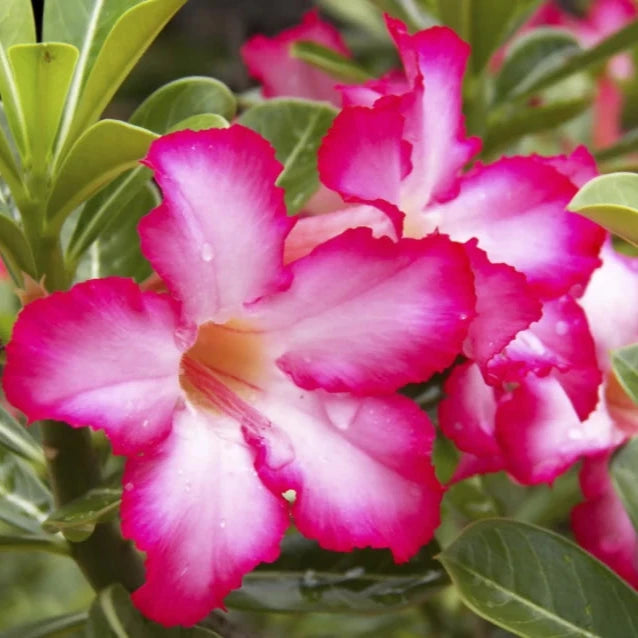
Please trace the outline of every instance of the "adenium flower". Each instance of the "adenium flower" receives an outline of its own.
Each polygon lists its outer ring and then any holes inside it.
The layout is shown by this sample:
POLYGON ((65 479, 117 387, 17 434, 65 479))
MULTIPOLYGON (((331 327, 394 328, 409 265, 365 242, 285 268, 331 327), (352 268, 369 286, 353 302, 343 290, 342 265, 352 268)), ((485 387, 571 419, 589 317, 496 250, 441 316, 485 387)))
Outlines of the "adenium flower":
POLYGON ((463 247, 438 234, 420 241, 375 239, 369 229, 355 229, 324 242, 308 255, 283 265, 284 242, 294 222, 285 213, 282 191, 273 185, 281 169, 268 142, 238 124, 224 130, 173 133, 154 142, 145 161, 163 192, 164 202, 139 223, 142 250, 170 292, 145 292, 130 280, 118 278, 88 281, 30 304, 21 311, 7 353, 4 386, 8 399, 31 419, 52 418, 105 431, 116 453, 127 456, 123 481, 122 530, 146 555, 146 583, 132 595, 137 606, 151 618, 167 625, 194 623, 216 607, 256 564, 275 560, 291 514, 299 531, 329 549, 345 552, 357 547, 389 547, 397 561, 405 561, 430 539, 438 523, 442 490, 429 461, 434 429, 418 406, 395 391, 406 383, 420 381, 451 364, 465 339, 475 302, 471 270, 463 247), (292 505, 281 495, 291 489, 297 495, 292 505))
POLYGON ((241 48, 241 54, 251 75, 261 83, 263 95, 267 97, 285 96, 298 97, 331 102, 338 106, 341 101, 339 92, 335 88, 336 80, 324 72, 292 56, 290 50, 291 46, 297 41, 309 41, 319 44, 345 56, 350 56, 350 52, 339 32, 334 26, 320 19, 317 9, 305 13, 301 24, 288 29, 271 38, 261 35, 257 35, 249 39, 241 48))

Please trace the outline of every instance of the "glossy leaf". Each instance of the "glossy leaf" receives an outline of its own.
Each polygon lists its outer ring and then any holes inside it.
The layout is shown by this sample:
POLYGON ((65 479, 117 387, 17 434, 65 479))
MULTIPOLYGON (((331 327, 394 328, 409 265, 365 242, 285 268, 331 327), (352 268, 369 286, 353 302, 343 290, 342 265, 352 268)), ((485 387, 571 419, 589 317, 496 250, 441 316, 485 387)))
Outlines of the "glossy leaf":
POLYGON ((527 84, 525 90, 517 92, 517 98, 524 99, 578 72, 588 70, 604 62, 617 53, 634 46, 638 38, 638 19, 602 41, 597 45, 584 51, 575 52, 564 60, 561 64, 537 76, 534 81, 527 84))
POLYGON ((147 180, 140 189, 115 218, 117 224, 109 223, 87 253, 80 269, 80 278, 89 278, 115 276, 131 277, 140 282, 147 278, 152 272, 150 265, 141 252, 137 226, 141 218, 160 203, 160 198, 156 188, 147 180))
POLYGON ((232 120, 236 112, 236 99, 227 86, 217 80, 205 77, 188 77, 168 83, 149 96, 136 110, 130 118, 130 123, 147 129, 160 134, 166 133, 180 122, 195 115, 206 114, 217 114, 228 120, 232 120))
POLYGON ((456 540, 441 553, 440 559, 448 571, 462 599, 472 610, 492 622, 518 635, 533 638, 583 637, 588 638, 638 635, 638 594, 608 568, 564 537, 534 526, 504 519, 492 519, 478 522, 466 528, 456 540))
POLYGON ((3 638, 58 638, 63 636, 66 638, 79 638, 84 636, 82 630, 86 623, 87 617, 87 612, 80 612, 46 619, 11 629, 3 633, 3 638))
POLYGON ((52 496, 34 472, 32 467, 8 452, 0 451, 0 520, 19 530, 37 534, 41 532, 41 523, 46 517, 52 506, 52 496))
POLYGON ((75 47, 62 43, 39 43, 13 46, 8 52, 9 60, 16 83, 18 98, 26 129, 26 142, 27 148, 37 169, 41 171, 45 171, 45 163, 49 160, 62 115, 69 87, 79 53, 75 47))
POLYGON ((506 147, 522 137, 529 134, 537 133, 555 128, 571 120, 581 114, 591 106, 590 98, 584 97, 552 102, 537 106, 513 110, 510 114, 495 118, 489 123, 484 136, 482 151, 483 155, 488 155, 506 147))
POLYGON ((146 154, 151 142, 158 136, 145 129, 115 120, 101 120, 86 131, 73 147, 61 168, 48 203, 47 216, 59 223, 76 207, 124 171, 135 166, 146 154))
MULTIPOLYGON (((68 260, 75 265, 92 243, 108 228, 116 228, 121 222, 120 218, 126 214, 132 201, 144 188, 149 183, 152 176, 151 171, 140 165, 118 178, 112 183, 94 196, 85 204, 69 244, 68 253, 68 260)), ((190 117, 183 121, 172 124, 171 131, 189 128, 196 130, 200 128, 227 127, 229 123, 219 115, 211 114, 201 114, 190 117)), ((163 133, 169 131, 157 131, 163 133)))
POLYGON ((633 344, 618 349, 612 352, 612 366, 617 378, 627 393, 637 405, 638 403, 638 344, 633 344))
POLYGON ((67 539, 76 542, 83 541, 92 534, 97 524, 114 518, 117 514, 121 499, 121 490, 108 488, 95 488, 84 495, 67 503, 50 514, 42 524, 43 529, 51 533, 62 532, 67 539))
POLYGON ((631 243, 638 244, 638 175, 634 173, 614 173, 596 177, 584 185, 568 205, 569 210, 580 214, 594 221, 613 233, 618 235, 631 243))
POLYGON ((23 233, 19 226, 8 216, 0 213, 0 250, 7 266, 12 273, 16 281, 21 281, 21 277, 20 273, 24 272, 35 278, 36 276, 36 267, 32 250, 23 233))
POLYGON ((475 74, 479 73, 486 64, 491 55, 522 22, 540 2, 535 0, 437 0, 438 14, 443 23, 451 27, 466 41, 471 45, 470 69, 475 74))
POLYGON ((3 0, 0 4, 0 46, 6 49, 15 44, 35 42, 35 26, 33 14, 32 4, 30 0, 3 0))
POLYGON ((53 536, 35 535, 36 534, 28 535, 16 536, 0 534, 0 552, 7 551, 41 551, 63 555, 69 555, 69 550, 67 544, 53 536))
POLYGON ((359 613, 380 612, 420 603, 448 583, 445 574, 431 556, 437 549, 432 542, 409 562, 401 565, 395 564, 388 550, 358 550, 348 553, 334 553, 323 550, 314 542, 293 533, 284 539, 281 556, 275 563, 262 565, 244 577, 242 588, 230 594, 226 600, 228 607, 264 611, 301 612, 342 612, 359 613))
POLYGON ((625 508, 631 519, 635 529, 638 530, 638 439, 632 439, 625 444, 613 457, 610 465, 611 475, 616 490, 622 501, 625 508))
POLYGON ((322 70, 337 79, 345 82, 358 83, 367 81, 371 78, 370 74, 353 60, 329 48, 312 41, 295 41, 290 48, 290 55, 322 70))
POLYGON ((515 41, 511 48, 495 81, 494 94, 494 102, 501 102, 510 97, 515 97, 524 92, 540 78, 558 68, 566 59, 582 50, 574 36, 567 32, 559 29, 545 28, 536 28, 515 41))
MULTIPOLYGON (((89 24, 97 27, 92 30, 90 26, 86 36, 91 42, 82 45, 78 67, 71 89, 60 138, 60 154, 63 158, 73 142, 81 135, 84 130, 97 120, 123 81, 145 51, 161 30, 186 0, 134 0, 134 4, 123 0, 81 0, 91 6, 89 24), (114 21, 103 18, 115 5, 120 10, 114 21), (126 11, 122 14, 123 4, 127 4, 126 11), (100 42, 92 40, 99 35, 100 42), (104 29, 97 28, 104 23, 104 29)), ((57 0, 59 5, 67 0, 57 0)))
POLYGON ((198 626, 187 628, 178 627, 170 628, 162 627, 145 619, 133 605, 127 592, 121 585, 117 584, 109 587, 98 594, 90 610, 85 636, 87 638, 222 638, 214 630, 198 626))
POLYGON ((20 423, 0 404, 0 446, 4 447, 8 450, 37 465, 42 468, 44 467, 44 457, 41 449, 34 439, 28 432, 25 426, 20 423))
POLYGON ((247 110, 239 119, 240 123, 258 132, 274 146, 277 158, 285 168, 276 182, 284 189, 286 202, 289 214, 297 213, 319 186, 317 167, 317 153, 322 138, 330 126, 336 114, 335 109, 323 103, 297 99, 280 98, 266 101, 247 110))

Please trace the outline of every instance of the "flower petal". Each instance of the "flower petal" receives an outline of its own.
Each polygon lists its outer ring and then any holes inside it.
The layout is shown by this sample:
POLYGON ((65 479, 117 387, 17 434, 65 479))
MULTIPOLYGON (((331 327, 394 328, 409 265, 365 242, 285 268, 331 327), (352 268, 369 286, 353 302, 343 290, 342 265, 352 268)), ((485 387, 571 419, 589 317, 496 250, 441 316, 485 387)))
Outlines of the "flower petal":
POLYGON ((174 406, 181 393, 178 377, 180 356, 189 344, 176 338, 181 336, 178 309, 169 296, 142 292, 131 280, 110 278, 84 282, 63 293, 57 293, 31 303, 22 310, 13 331, 13 337, 7 348, 7 361, 3 381, 8 400, 33 420, 48 418, 65 421, 74 426, 88 426, 104 430, 109 437, 116 453, 133 453, 166 435, 169 429, 174 406))
POLYGON ((307 389, 323 388, 333 392, 352 391, 361 394, 393 391, 406 383, 421 381, 451 364, 461 348, 474 307, 473 281, 463 247, 442 236, 433 236, 420 240, 404 240, 397 243, 388 238, 373 239, 370 229, 359 228, 345 233, 321 245, 311 255, 290 264, 294 282, 286 292, 259 301, 253 308, 261 328, 269 332, 269 339, 280 354, 277 363, 298 385, 307 389))
POLYGON ((250 74, 262 83, 264 97, 291 96, 332 102, 336 105, 340 104, 339 92, 335 89, 336 80, 328 74, 300 60, 293 58, 290 51, 292 44, 298 41, 310 41, 324 46, 343 55, 350 56, 349 52, 338 30, 329 23, 321 20, 317 11, 313 10, 305 14, 301 24, 288 29, 271 38, 260 35, 250 38, 241 48, 241 55, 249 70, 250 74))
POLYGON ((541 304, 533 294, 524 275, 507 265, 491 263, 484 252, 477 247, 474 240, 465 245, 474 276, 477 301, 476 311, 477 315, 471 324, 463 349, 465 355, 479 364, 485 372, 485 367, 490 359, 502 350, 514 337, 519 332, 541 317, 541 304))
POLYGON ((140 550, 146 552, 146 582, 133 595, 133 600, 145 615, 165 625, 191 625, 205 616, 215 607, 222 607, 224 598, 231 590, 240 586, 243 575, 260 563, 274 561, 279 553, 279 545, 289 521, 284 500, 275 496, 261 483, 253 467, 253 454, 243 441, 237 424, 217 415, 196 410, 188 406, 177 413, 171 435, 151 451, 128 460, 123 481, 122 525, 124 535, 133 539, 140 550))
POLYGON ((458 196, 445 203, 429 207, 425 213, 406 219, 406 223, 415 227, 411 236, 422 236, 436 228, 460 242, 477 237, 479 247, 486 251, 490 261, 507 263, 526 275, 534 291, 544 298, 552 298, 568 292, 574 284, 585 285, 594 269, 600 264, 598 253, 605 236, 603 229, 586 219, 565 211, 565 207, 576 191, 574 184, 551 167, 533 158, 503 158, 493 164, 477 168, 467 177, 462 180, 458 196))
POLYGON ((430 539, 439 522, 439 511, 442 489, 435 477, 430 460, 434 431, 426 415, 410 400, 402 396, 368 397, 329 394, 322 391, 304 392, 284 378, 263 397, 255 407, 270 419, 278 430, 263 433, 263 438, 251 438, 252 444, 263 448, 256 464, 260 477, 275 493, 290 489, 297 491, 292 511, 296 526, 307 537, 316 539, 325 548, 337 551, 348 551, 358 547, 390 548, 397 562, 405 561, 430 539))
POLYGON ((608 472, 609 453, 584 460, 580 475, 581 484, 586 500, 572 510, 571 522, 575 537, 579 544, 616 572, 634 587, 638 589, 638 536, 622 503, 615 491, 608 472))
POLYGON ((241 313, 243 304, 280 287, 285 281, 282 263, 284 239, 293 222, 286 215, 282 192, 274 183, 281 169, 268 142, 247 128, 235 125, 227 129, 213 129, 199 132, 183 131, 164 136, 153 143, 145 162, 155 171, 155 178, 163 192, 165 202, 140 221, 141 249, 170 289, 183 303, 187 313, 196 324, 211 320, 222 322, 241 313))

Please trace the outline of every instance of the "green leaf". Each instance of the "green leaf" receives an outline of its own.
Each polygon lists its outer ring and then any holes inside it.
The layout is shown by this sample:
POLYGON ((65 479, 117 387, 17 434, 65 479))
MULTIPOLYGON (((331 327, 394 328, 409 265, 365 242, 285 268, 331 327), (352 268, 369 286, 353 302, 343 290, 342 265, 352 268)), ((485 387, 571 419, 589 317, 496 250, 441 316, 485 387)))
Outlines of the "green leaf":
POLYGON ((368 0, 348 0, 348 2, 343 2, 343 0, 318 0, 318 4, 328 13, 332 15, 341 21, 351 24, 365 32, 367 36, 373 36, 376 40, 387 41, 388 36, 386 28, 382 17, 382 13, 368 0))
POLYGON ((638 38, 638 19, 602 41, 597 45, 584 51, 575 52, 560 64, 537 76, 534 81, 527 83, 525 90, 517 91, 517 99, 524 99, 578 72, 588 70, 604 62, 617 53, 634 46, 638 38))
POLYGON ((611 355, 613 369, 620 383, 627 393, 636 404, 638 404, 638 344, 632 344, 613 351, 611 355))
POLYGON ((163 135, 180 122, 195 115, 206 114, 215 114, 220 115, 227 120, 232 120, 235 115, 237 106, 235 97, 227 86, 215 79, 204 77, 188 77, 168 83, 150 95, 136 110, 130 118, 130 123, 163 135))
POLYGON ((147 180, 140 189, 129 201, 120 214, 114 215, 110 223, 104 227, 103 231, 86 255, 83 273, 80 269, 81 278, 90 278, 113 276, 133 277, 136 281, 140 282, 147 278, 152 272, 150 265, 141 253, 139 236, 137 230, 137 226, 141 218, 153 208, 159 204, 160 198, 157 189, 147 180))
POLYGON ((62 532, 67 539, 73 542, 80 542, 87 539, 93 532, 97 524, 114 518, 118 511, 121 499, 121 489, 97 488, 91 490, 84 495, 67 503, 50 514, 42 524, 43 529, 51 533, 62 532))
POLYGON ((620 449, 613 457, 610 466, 612 480, 626 510, 632 521, 634 528, 638 531, 638 439, 632 439, 623 446, 620 449))
MULTIPOLYGON (((140 165, 118 178, 111 184, 91 198, 85 205, 80 216, 69 244, 67 259, 73 264, 77 264, 81 257, 89 247, 99 236, 110 228, 115 229, 122 223, 121 217, 126 215, 133 200, 144 188, 150 181, 152 174, 150 170, 140 165)), ((227 127, 229 123, 219 115, 211 114, 200 114, 188 118, 173 125, 170 131, 190 128, 196 131, 200 128, 227 127)), ((93 258, 92 264, 100 263, 93 258)), ((93 273, 91 276, 100 276, 93 273)))
POLYGON ((638 594, 608 568, 564 537, 531 525, 503 519, 491 519, 471 524, 440 556, 465 604, 481 616, 519 636, 545 638, 564 636, 590 638, 630 636, 638 635, 638 594))
POLYGON ((63 43, 39 43, 12 46, 8 53, 9 61, 16 84, 18 98, 22 115, 24 119, 26 138, 26 150, 37 170, 43 173, 52 154, 52 150, 78 55, 77 48, 63 43))
POLYGON ((64 637, 73 638, 79 638, 82 634, 78 633, 86 625, 87 615, 86 611, 50 618, 14 628, 7 631, 2 634, 3 638, 60 638, 64 637))
POLYGON ((411 32, 420 30, 427 27, 432 26, 432 18, 428 15, 424 15, 417 3, 413 0, 370 0, 370 2, 383 12, 401 20, 406 24, 411 32))
MULTIPOLYGON (((60 157, 64 157, 66 152, 83 131, 97 120, 123 81, 153 40, 186 0, 117 0, 75 0, 74 5, 90 6, 86 24, 78 30, 84 34, 77 68, 70 91, 58 147, 60 157)), ((57 0, 56 5, 69 4, 66 0, 57 0)))
POLYGON ((291 56, 310 64, 338 79, 347 82, 357 83, 366 81, 372 78, 370 74, 353 60, 329 48, 315 42, 302 40, 294 42, 290 49, 291 56))
POLYGON ((32 250, 21 229, 13 220, 6 215, 0 213, 0 249, 7 266, 12 273, 15 281, 21 281, 20 272, 24 272, 35 278, 37 271, 32 250))
POLYGON ((258 132, 274 146, 277 158, 285 167, 277 181, 278 185, 284 188, 286 203, 289 214, 297 213, 319 186, 317 167, 317 152, 323 137, 330 126, 336 114, 336 110, 326 104, 298 99, 276 98, 250 108, 239 118, 239 122, 258 132))
POLYGON ((638 175, 634 173, 624 173, 620 172, 599 176, 586 183, 579 191, 567 206, 568 210, 578 213, 594 221, 613 233, 634 244, 638 244, 638 175))
POLYGON ((117 584, 109 587, 98 594, 90 610, 86 631, 86 638, 222 638, 217 633, 210 629, 196 626, 191 628, 166 628, 151 622, 144 618, 138 610, 134 607, 126 590, 121 585, 117 584))
POLYGON ((438 14, 442 22, 452 28, 467 42, 471 45, 470 69, 473 74, 478 74, 485 66, 491 55, 524 20, 540 2, 536 0, 437 0, 438 14))
POLYGON ((44 457, 41 448, 27 431, 26 427, 20 423, 0 404, 0 444, 10 451, 35 464, 41 468, 45 466, 44 457))
POLYGON ((356 550, 346 554, 329 552, 318 547, 316 543, 293 533, 284 539, 281 556, 275 563, 262 565, 244 577, 242 588, 230 594, 226 600, 228 607, 264 611, 299 612, 341 612, 358 613, 385 612, 411 604, 418 604, 447 584, 445 573, 431 557, 436 550, 435 543, 426 547, 408 563, 395 565, 389 550, 356 550))
POLYGON ((107 184, 124 171, 135 166, 146 154, 151 142, 158 136, 145 129, 115 120, 102 120, 89 128, 75 144, 61 167, 50 197, 47 208, 47 216, 58 224, 62 222, 73 209, 107 184))
POLYGON ((506 147, 523 136, 553 129, 571 120, 586 111, 591 105, 590 97, 583 97, 551 102, 537 106, 525 108, 519 108, 506 115, 491 119, 484 134, 482 153, 486 156, 506 147))
POLYGON ((14 44, 27 43, 34 43, 36 36, 32 5, 31 0, 3 0, 0 6, 0 47, 7 49, 14 44))
POLYGON ((0 552, 5 551, 41 551, 63 555, 69 555, 68 544, 59 541, 56 537, 32 534, 19 536, 13 535, 0 534, 0 552))
POLYGON ((52 506, 52 495, 36 475, 32 467, 10 453, 0 450, 0 519, 17 529, 31 533, 37 534, 41 532, 41 523, 46 517, 52 506))
POLYGON ((496 79, 494 89, 494 102, 498 103, 523 93, 539 79, 558 68, 566 59, 582 50, 574 36, 566 31, 550 28, 535 28, 515 41, 510 50, 496 79))

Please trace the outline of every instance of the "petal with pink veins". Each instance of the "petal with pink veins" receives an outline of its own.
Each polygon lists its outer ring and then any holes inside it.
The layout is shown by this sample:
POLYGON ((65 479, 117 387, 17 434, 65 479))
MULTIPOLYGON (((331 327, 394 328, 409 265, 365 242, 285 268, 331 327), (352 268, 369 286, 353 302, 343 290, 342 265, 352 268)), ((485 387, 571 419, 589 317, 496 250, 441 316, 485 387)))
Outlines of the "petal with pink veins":
POLYGON ((436 228, 459 242, 477 238, 479 247, 486 251, 490 261, 507 263, 526 275, 534 291, 544 298, 553 298, 565 293, 576 284, 585 285, 594 269, 600 264, 598 253, 605 237, 604 229, 586 219, 566 211, 565 207, 576 191, 575 185, 566 177, 544 163, 532 158, 503 158, 489 166, 480 166, 462 180, 458 196, 446 203, 430 206, 424 213, 409 215, 405 223, 414 227, 411 236, 422 236, 436 228))
POLYGON ((169 432, 174 407, 181 394, 178 378, 179 364, 182 353, 194 337, 180 325, 177 305, 166 295, 143 292, 129 279, 111 278, 80 283, 67 292, 56 293, 27 305, 20 314, 7 349, 7 364, 4 372, 3 383, 8 400, 26 414, 30 420, 55 419, 77 426, 90 426, 104 431, 110 439, 116 453, 132 454, 163 437, 169 432))
POLYGON ((291 48, 294 43, 300 41, 310 41, 324 46, 346 56, 351 55, 339 32, 333 25, 320 19, 318 12, 314 10, 306 13, 301 24, 286 30, 271 38, 260 35, 250 38, 241 48, 241 55, 251 75, 262 83, 264 97, 287 96, 329 101, 336 105, 340 104, 339 92, 334 88, 337 81, 327 73, 301 60, 295 59, 291 54, 291 48))
POLYGON ((507 460, 509 472, 518 480, 525 484, 551 482, 581 457, 595 454, 616 446, 624 437, 618 432, 601 402, 585 422, 581 422, 570 399, 558 381, 552 377, 538 378, 531 374, 515 390, 501 400, 496 417, 496 430, 503 454, 507 460))
POLYGON ((406 561, 430 540, 438 524, 442 489, 436 478, 430 460, 434 430, 427 417, 413 402, 403 396, 367 397, 302 391, 284 377, 263 395, 255 407, 285 435, 276 436, 274 431, 264 431, 262 437, 249 436, 249 441, 260 450, 256 466, 263 481, 276 493, 294 489, 297 497, 291 511, 296 525, 305 536, 318 540, 322 547, 336 551, 348 551, 359 547, 390 548, 397 562, 406 561), (276 463, 268 462, 269 457, 279 459, 276 463))
POLYGON ((282 190, 273 185, 282 169, 269 143, 249 129, 235 125, 229 128, 200 131, 182 131, 159 138, 152 144, 145 163, 153 169, 164 196, 164 202, 139 223, 142 251, 175 296, 181 300, 189 317, 198 324, 211 319, 220 323, 242 314, 242 305, 287 284, 282 262, 284 239, 294 222, 286 216, 282 190))
POLYGON ((474 311, 474 297, 472 276, 463 247, 440 235, 434 235, 422 240, 403 240, 397 243, 388 238, 373 239, 371 229, 359 228, 345 233, 316 248, 310 255, 290 264, 294 283, 283 293, 263 299, 252 307, 254 317, 279 355, 276 363, 300 386, 307 389, 321 388, 334 392, 351 391, 362 394, 394 391, 406 383, 422 381, 451 364, 459 352, 474 311))
POLYGON ((254 454, 244 442, 237 424, 226 417, 187 406, 176 414, 173 430, 167 439, 141 456, 128 459, 123 479, 122 526, 124 536, 133 539, 140 550, 146 552, 146 581, 133 595, 134 602, 146 616, 165 625, 191 625, 204 617, 215 607, 223 607, 224 597, 232 590, 241 586, 242 576, 261 562, 272 562, 279 555, 279 545, 288 523, 285 501, 272 493, 261 483, 253 466, 254 454))
POLYGON ((630 519, 619 497, 615 491, 609 475, 608 463, 610 455, 604 454, 584 461, 580 475, 581 485, 586 501, 578 505, 572 510, 571 522, 575 537, 578 543, 617 573, 634 587, 638 589, 638 537, 630 519))
POLYGON ((485 373, 485 367, 490 359, 499 352, 522 330, 541 317, 541 304, 532 292, 524 275, 506 264, 495 264, 489 261, 485 252, 477 247, 475 240, 471 240, 466 246, 474 277, 477 300, 476 311, 477 315, 471 324, 462 350, 466 356, 479 364, 485 373))

